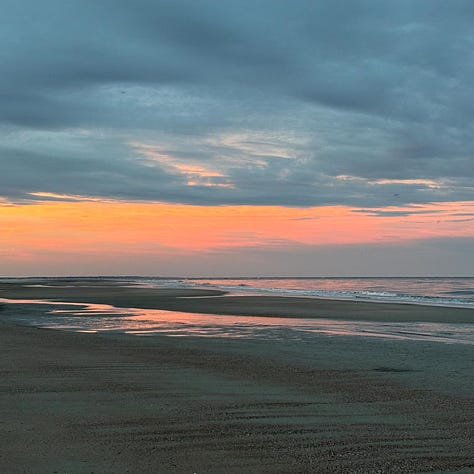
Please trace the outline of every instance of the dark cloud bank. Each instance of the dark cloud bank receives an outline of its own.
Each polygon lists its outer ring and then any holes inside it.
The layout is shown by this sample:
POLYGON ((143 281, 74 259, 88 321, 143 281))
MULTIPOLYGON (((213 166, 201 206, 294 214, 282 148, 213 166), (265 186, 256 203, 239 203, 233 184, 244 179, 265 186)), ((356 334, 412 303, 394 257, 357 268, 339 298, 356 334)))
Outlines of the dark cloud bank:
POLYGON ((474 99, 474 3, 470 1, 274 1, 91 1, 3 1, 0 22, 0 195, 16 203, 36 198, 29 193, 49 193, 200 204, 276 204, 296 206, 343 204, 366 207, 472 199, 474 99))

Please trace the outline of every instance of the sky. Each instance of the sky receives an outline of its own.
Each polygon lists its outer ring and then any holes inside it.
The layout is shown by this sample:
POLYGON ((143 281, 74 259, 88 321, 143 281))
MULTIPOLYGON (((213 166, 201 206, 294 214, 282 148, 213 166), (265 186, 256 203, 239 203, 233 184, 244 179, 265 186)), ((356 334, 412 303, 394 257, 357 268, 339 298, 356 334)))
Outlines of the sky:
POLYGON ((254 276, 474 275, 474 3, 469 0, 400 0, 396 2, 375 0, 173 0, 3 0, 0 28, 0 276, 69 275, 254 276))

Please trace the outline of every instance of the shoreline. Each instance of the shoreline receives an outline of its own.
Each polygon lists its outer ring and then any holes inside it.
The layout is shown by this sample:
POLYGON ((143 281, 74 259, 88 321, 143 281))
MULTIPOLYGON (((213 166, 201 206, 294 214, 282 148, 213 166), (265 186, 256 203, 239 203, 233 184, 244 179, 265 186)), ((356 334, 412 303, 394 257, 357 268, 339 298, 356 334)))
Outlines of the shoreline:
MULTIPOLYGON (((30 277, 0 278, 0 284, 22 285, 32 287, 89 286, 118 286, 163 291, 174 289, 186 292, 201 291, 216 292, 230 296, 258 296, 288 298, 302 298, 316 300, 321 300, 403 305, 409 305, 448 308, 474 309, 474 300, 456 298, 439 295, 424 295, 422 288, 419 295, 407 293, 398 294, 399 288, 389 288, 381 289, 382 293, 378 293, 368 289, 364 290, 330 291, 322 290, 298 288, 283 288, 261 287, 234 283, 231 287, 225 284, 226 280, 234 281, 236 279, 228 277, 219 279, 220 283, 208 283, 206 278, 200 277, 192 278, 170 277, 135 277, 131 276, 109 277, 104 276, 88 277, 30 277), (201 284, 189 283, 194 281, 201 282, 201 284), (163 285, 156 282, 164 282, 167 284, 163 285)), ((474 281, 474 277, 341 277, 328 279, 336 281, 353 280, 427 280, 463 280, 470 279, 474 281)), ((241 277, 237 281, 280 280, 287 280, 287 277, 265 277, 261 278, 241 277)), ((327 280, 327 277, 292 277, 291 280, 327 280)))

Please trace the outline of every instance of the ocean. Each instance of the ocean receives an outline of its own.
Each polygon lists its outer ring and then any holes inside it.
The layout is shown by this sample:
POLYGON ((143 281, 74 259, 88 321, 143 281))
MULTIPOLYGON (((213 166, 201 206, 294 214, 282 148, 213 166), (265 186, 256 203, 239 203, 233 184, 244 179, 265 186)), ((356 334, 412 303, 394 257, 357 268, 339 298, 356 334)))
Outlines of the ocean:
POLYGON ((169 278, 131 277, 138 283, 156 287, 208 287, 224 290, 234 294, 269 294, 285 296, 295 296, 337 299, 361 300, 402 303, 449 306, 474 307, 474 277, 340 277, 336 278, 312 277, 273 277, 265 278, 261 277, 229 278, 169 278))

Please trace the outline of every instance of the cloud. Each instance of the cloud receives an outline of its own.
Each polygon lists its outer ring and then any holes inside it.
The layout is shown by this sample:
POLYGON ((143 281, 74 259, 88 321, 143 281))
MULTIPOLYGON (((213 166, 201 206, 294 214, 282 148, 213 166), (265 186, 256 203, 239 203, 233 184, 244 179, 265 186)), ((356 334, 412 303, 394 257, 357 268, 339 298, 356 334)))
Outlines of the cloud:
POLYGON ((5 0, 0 21, 0 166, 0 195, 15 202, 42 197, 36 193, 207 204, 276 204, 294 206, 341 204, 365 207, 472 199, 473 158, 472 131, 474 84, 472 21, 474 6, 470 1, 432 2, 324 1, 190 1, 169 2, 109 0, 80 2, 5 0), (167 156, 151 165, 133 143, 139 143, 167 156))
POLYGON ((432 214, 436 214, 444 211, 438 210, 410 210, 410 207, 405 210, 381 210, 359 209, 355 209, 351 211, 355 213, 360 213, 365 215, 383 217, 404 217, 418 214, 421 215, 432 214))

